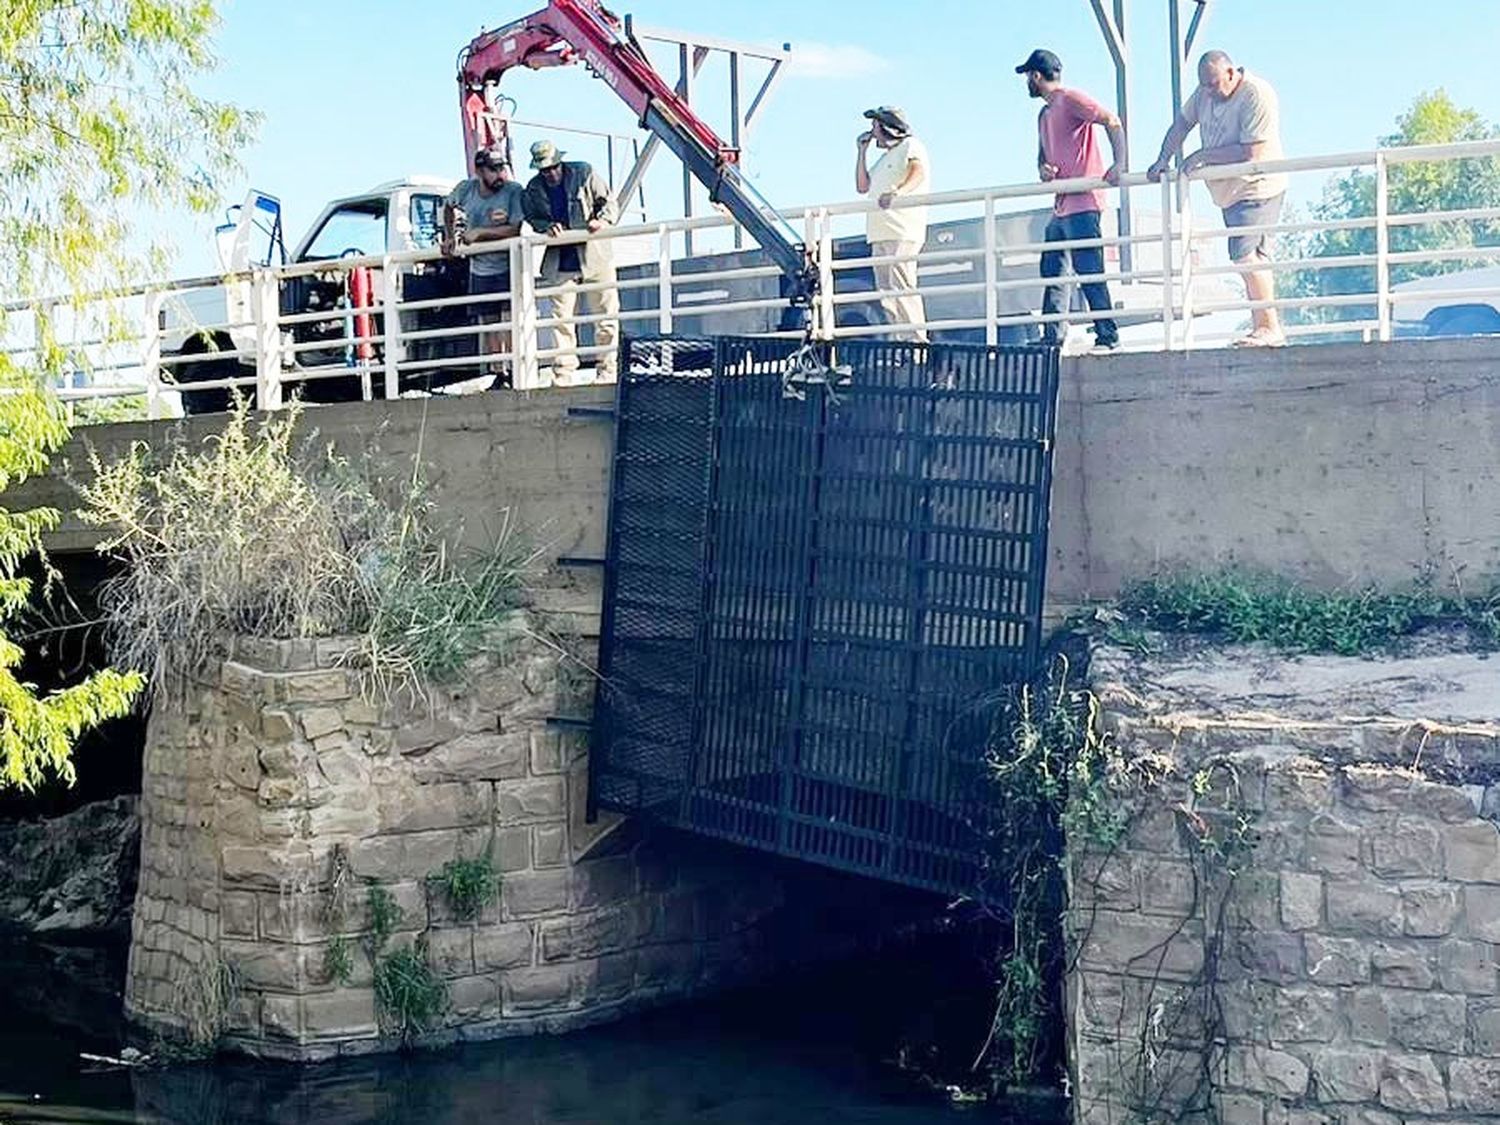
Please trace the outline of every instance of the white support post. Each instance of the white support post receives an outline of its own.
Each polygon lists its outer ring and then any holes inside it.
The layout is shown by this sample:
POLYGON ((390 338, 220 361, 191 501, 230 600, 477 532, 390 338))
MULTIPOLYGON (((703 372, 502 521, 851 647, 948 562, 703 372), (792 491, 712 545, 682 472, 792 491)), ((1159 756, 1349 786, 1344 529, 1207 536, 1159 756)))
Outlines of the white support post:
POLYGON ((144 294, 144 344, 141 358, 146 396, 147 414, 149 419, 158 419, 166 416, 161 377, 161 345, 162 315, 165 305, 165 294, 158 289, 144 294))
POLYGON ((819 209, 815 214, 816 241, 819 273, 819 291, 813 323, 815 338, 830 340, 834 338, 836 327, 836 307, 834 301, 835 286, 833 260, 832 220, 826 209, 819 209))
POLYGON ((1384 343, 1392 338, 1392 307, 1390 287, 1389 236, 1389 170, 1384 152, 1377 152, 1375 156, 1375 207, 1376 229, 1376 288, 1378 339, 1384 343))
POLYGON ((1181 320, 1182 324, 1181 343, 1182 350, 1192 350, 1194 333, 1193 320, 1194 281, 1193 218, 1191 204, 1190 182, 1181 178, 1177 182, 1177 198, 1178 206, 1175 212, 1169 214, 1167 221, 1178 223, 1177 239, 1182 257, 1181 286, 1181 320))
POLYGON ((268 268, 256 268, 252 274, 252 316, 255 330, 256 352, 257 407, 262 410, 276 410, 282 407, 281 346, 279 315, 279 281, 275 272, 268 268))
POLYGON ((382 288, 381 301, 383 317, 383 351, 384 397, 388 402, 400 398, 399 366, 402 359, 403 347, 399 308, 402 294, 402 274, 387 255, 382 260, 382 288))
POLYGON ((538 354, 538 317, 534 266, 538 242, 524 231, 511 245, 512 385, 515 390, 532 390, 542 387, 538 354))
POLYGON ((1175 296, 1173 282, 1173 257, 1174 225, 1172 217, 1173 193, 1176 179, 1170 170, 1161 179, 1161 202, 1162 218, 1161 251, 1163 346, 1168 351, 1175 349, 1174 314, 1175 296))
POLYGON ((983 233, 984 261, 983 273, 985 285, 984 299, 985 341, 988 346, 998 345, 998 292, 996 288, 998 280, 998 244, 995 220, 995 200, 993 195, 987 194, 984 201, 984 229, 983 233))
POLYGON ((671 231, 667 224, 663 223, 658 228, 659 245, 658 256, 658 329, 661 334, 668 335, 674 331, 673 304, 673 285, 671 243, 671 231))

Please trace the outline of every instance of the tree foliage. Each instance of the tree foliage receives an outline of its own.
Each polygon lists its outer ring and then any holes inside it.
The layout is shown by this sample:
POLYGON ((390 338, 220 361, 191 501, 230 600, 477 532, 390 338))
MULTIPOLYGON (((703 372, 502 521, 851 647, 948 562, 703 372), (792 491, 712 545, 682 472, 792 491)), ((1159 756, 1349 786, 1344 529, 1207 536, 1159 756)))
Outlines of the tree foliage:
MULTIPOLYGON (((1391 217, 1500 207, 1500 160, 1489 157, 1442 161, 1391 162, 1388 166, 1388 207, 1391 217)), ((1500 132, 1475 110, 1459 107, 1442 88, 1419 94, 1396 122, 1396 131, 1379 139, 1380 147, 1390 148, 1484 140, 1500 136, 1500 132)), ((1389 248, 1392 253, 1459 250, 1500 245, 1500 224, 1492 220, 1440 220, 1390 226, 1389 248)), ((1327 182, 1321 202, 1312 208, 1313 219, 1328 221, 1374 218, 1376 211, 1376 177, 1374 171, 1356 170, 1327 182)), ((1349 266, 1297 273, 1290 288, 1294 294, 1304 296, 1373 293, 1377 287, 1374 266, 1349 266)), ((1372 224, 1355 228, 1319 231, 1304 239, 1298 256, 1323 258, 1375 254, 1376 234, 1372 224)), ((1392 264, 1390 283, 1487 264, 1486 260, 1456 256, 1447 260, 1392 264)), ((1372 317, 1373 307, 1343 306, 1318 310, 1321 320, 1372 317)))
MULTIPOLYGON (((59 344, 53 326, 58 318, 79 317, 88 294, 108 290, 158 256, 138 238, 141 219, 153 212, 206 211, 217 203, 219 178, 233 168, 233 153, 253 123, 246 114, 196 95, 190 83, 213 63, 208 41, 218 19, 212 0, 8 0, 0 27, 0 275, 8 282, 0 328, 10 345, 22 331, 36 346, 27 352, 0 351, 0 491, 45 471, 49 458, 69 437, 64 414, 46 388, 61 374, 84 365, 86 356, 59 344)), ((71 748, 83 730, 126 712, 143 684, 137 673, 104 671, 44 696, 18 676, 24 651, 5 634, 36 593, 25 568, 60 517, 53 508, 14 512, 0 506, 0 787, 33 788, 51 775, 72 781, 71 748)))
POLYGON ((218 204, 220 177, 233 169, 233 154, 254 122, 247 114, 195 94, 190 83, 214 64, 208 43, 218 21, 213 0, 7 0, 0 36, 0 275, 12 280, 10 298, 101 289, 139 267, 147 250, 136 243, 140 216, 153 210, 206 212, 218 204))

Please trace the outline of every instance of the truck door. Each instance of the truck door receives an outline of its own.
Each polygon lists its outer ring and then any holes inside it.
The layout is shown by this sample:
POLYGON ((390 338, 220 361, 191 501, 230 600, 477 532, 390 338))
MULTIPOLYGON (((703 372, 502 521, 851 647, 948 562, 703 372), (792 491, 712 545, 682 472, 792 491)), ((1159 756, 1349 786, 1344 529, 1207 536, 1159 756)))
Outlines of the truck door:
POLYGON ((286 252, 283 240, 280 201, 275 197, 252 189, 241 204, 230 209, 226 223, 215 229, 215 240, 221 269, 226 274, 242 273, 250 268, 284 264, 286 252))
MULTIPOLYGON (((293 314, 329 310, 330 318, 297 325, 292 332, 297 343, 326 342, 329 348, 298 351, 299 366, 320 367, 347 361, 346 348, 353 334, 349 303, 349 270, 339 264, 343 258, 378 257, 386 253, 388 201, 384 196, 346 201, 327 212, 296 256, 296 263, 329 262, 328 270, 297 274, 287 280, 282 297, 283 311, 293 314)), ((381 272, 378 267, 370 270, 374 293, 381 293, 381 272)))

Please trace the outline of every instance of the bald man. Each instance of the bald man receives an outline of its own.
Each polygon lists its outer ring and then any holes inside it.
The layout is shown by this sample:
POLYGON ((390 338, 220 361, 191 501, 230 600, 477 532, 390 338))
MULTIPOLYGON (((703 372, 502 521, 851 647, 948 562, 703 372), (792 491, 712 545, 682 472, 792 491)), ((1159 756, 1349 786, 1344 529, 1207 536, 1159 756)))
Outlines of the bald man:
MULTIPOLYGON (((1207 166, 1282 159, 1277 96, 1269 83, 1235 64, 1225 51, 1215 50, 1204 53, 1198 65, 1199 86, 1187 100, 1164 138, 1159 155, 1146 174, 1153 181, 1159 180, 1171 158, 1195 126, 1199 129, 1203 147, 1185 158, 1181 169, 1186 174, 1207 166)), ((1211 196, 1221 209, 1226 229, 1277 224, 1288 182, 1284 174, 1255 173, 1205 181, 1211 196)), ((1267 302, 1275 297, 1274 271, 1264 267, 1271 261, 1271 235, 1263 232, 1229 236, 1229 251, 1232 262, 1248 268, 1242 273, 1250 300, 1267 302)), ((1279 315, 1273 307, 1252 310, 1253 330, 1235 346, 1280 346, 1286 342, 1279 315)))

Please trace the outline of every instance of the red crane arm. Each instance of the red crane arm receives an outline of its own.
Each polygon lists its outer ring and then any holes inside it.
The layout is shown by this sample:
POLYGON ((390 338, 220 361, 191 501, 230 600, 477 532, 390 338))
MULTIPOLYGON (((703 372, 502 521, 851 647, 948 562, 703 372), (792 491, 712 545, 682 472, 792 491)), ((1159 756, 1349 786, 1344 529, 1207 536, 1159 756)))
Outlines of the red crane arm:
POLYGON ((581 62, 633 109, 641 126, 654 132, 708 190, 711 200, 722 204, 778 264, 790 281, 790 300, 805 306, 818 288, 818 269, 793 231, 740 175, 738 150, 724 142, 661 76, 620 20, 597 0, 550 0, 546 8, 474 39, 459 55, 459 80, 467 163, 478 149, 498 145, 509 153, 508 124, 498 105, 498 85, 505 72, 519 65, 534 69, 581 62))
POLYGON ((658 73, 637 43, 625 34, 621 20, 595 0, 551 0, 547 7, 495 30, 486 31, 472 41, 459 58, 459 78, 463 108, 466 154, 470 159, 476 149, 502 140, 483 122, 488 105, 484 88, 490 83, 493 91, 506 71, 519 65, 534 69, 581 62, 605 82, 633 110, 644 127, 650 107, 668 110, 680 128, 720 163, 737 164, 738 151, 721 140, 658 73))

